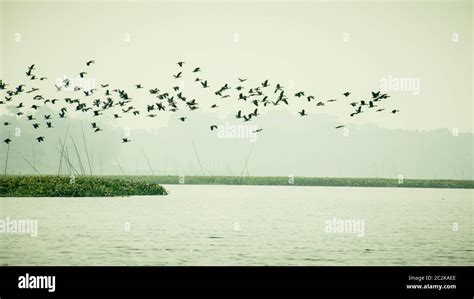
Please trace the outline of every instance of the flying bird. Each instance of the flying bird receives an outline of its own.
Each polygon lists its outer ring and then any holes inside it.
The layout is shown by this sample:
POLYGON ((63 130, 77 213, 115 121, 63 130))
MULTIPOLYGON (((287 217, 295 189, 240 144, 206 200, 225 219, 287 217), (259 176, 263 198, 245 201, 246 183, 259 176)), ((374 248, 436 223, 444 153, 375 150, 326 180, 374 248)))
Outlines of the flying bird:
POLYGON ((295 94, 296 97, 300 97, 304 96, 304 92, 302 91, 299 92, 295 94))

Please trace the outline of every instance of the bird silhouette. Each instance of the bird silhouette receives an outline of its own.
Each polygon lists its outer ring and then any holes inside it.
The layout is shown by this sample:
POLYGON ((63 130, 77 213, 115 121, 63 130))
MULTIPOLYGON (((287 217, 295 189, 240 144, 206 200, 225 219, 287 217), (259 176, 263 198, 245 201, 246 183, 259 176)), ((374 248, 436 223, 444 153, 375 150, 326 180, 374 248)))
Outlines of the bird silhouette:
POLYGON ((211 125, 210 128, 211 132, 212 131, 218 128, 217 125, 211 125))
POLYGON ((296 97, 300 97, 304 96, 304 92, 302 91, 299 92, 295 94, 296 97))
POLYGON ((372 92, 372 98, 376 98, 379 97, 380 93, 380 91, 376 92, 372 92))
POLYGON ((304 116, 308 115, 305 113, 305 109, 304 108, 301 112, 297 112, 301 115, 299 116, 304 116))

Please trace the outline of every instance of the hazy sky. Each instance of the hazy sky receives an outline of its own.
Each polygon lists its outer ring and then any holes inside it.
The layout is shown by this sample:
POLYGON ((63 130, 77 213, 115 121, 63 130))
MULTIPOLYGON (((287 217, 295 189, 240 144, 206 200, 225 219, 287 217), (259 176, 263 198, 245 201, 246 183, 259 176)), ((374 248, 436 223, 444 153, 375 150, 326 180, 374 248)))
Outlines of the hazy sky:
MULTIPOLYGON (((5 81, 22 82, 26 65, 36 63, 39 73, 49 77, 50 82, 64 76, 77 77, 87 59, 94 59, 98 62, 89 72, 89 77, 95 79, 97 84, 106 82, 122 88, 129 88, 136 102, 145 104, 150 98, 145 92, 133 93, 134 83, 143 83, 146 88, 157 87, 164 89, 177 84, 170 75, 177 72, 176 61, 186 60, 188 69, 199 65, 203 70, 202 76, 209 80, 211 87, 217 88, 225 83, 235 84, 237 77, 247 77, 256 84, 268 78, 271 83, 279 82, 288 87, 294 84, 294 92, 302 90, 315 95, 317 99, 342 98, 341 93, 351 91, 354 100, 367 98, 372 90, 380 90, 382 80, 410 80, 413 84, 405 90, 392 86, 389 108, 398 108, 403 112, 395 117, 385 113, 362 115, 353 119, 349 116, 347 103, 337 103, 324 109, 311 108, 308 113, 329 113, 345 124, 377 123, 380 127, 410 129, 459 128, 460 132, 472 131, 473 123, 472 112, 472 1, 407 3, 395 2, 350 2, 340 3, 308 1, 300 2, 265 1, 256 3, 195 1, 173 3, 165 1, 125 2, 60 1, 10 2, 2 1, 2 51, 1 76, 5 81), (19 33, 21 41, 15 40, 19 33)), ((203 93, 200 88, 193 89, 193 78, 184 76, 184 87, 203 103, 212 103, 210 93, 203 93)), ((163 126, 167 121, 167 115, 157 120, 142 118, 126 125, 132 127, 163 126)), ((232 114, 238 106, 230 104, 217 112, 221 118, 232 114)), ((302 107, 294 105, 288 108, 295 113, 302 107)))
MULTIPOLYGON (((76 97, 74 92, 56 92, 52 84, 66 76, 75 80, 81 71, 87 70, 86 79, 97 84, 110 83, 111 88, 126 89, 133 99, 133 106, 141 110, 156 101, 146 90, 157 87, 164 92, 179 84, 189 99, 196 98, 201 107, 195 114, 185 111, 160 113, 157 118, 139 117, 114 120, 111 114, 98 118, 83 119, 88 138, 94 141, 94 157, 104 157, 104 169, 119 170, 110 155, 113 151, 128 169, 147 172, 148 168, 139 154, 144 148, 155 168, 200 174, 192 144, 196 144, 206 168, 215 173, 239 174, 252 146, 247 140, 224 143, 209 130, 209 124, 241 124, 233 116, 239 109, 252 110, 254 105, 233 99, 220 99, 212 93, 226 83, 235 88, 238 78, 248 78, 247 87, 255 86, 268 79, 272 87, 277 83, 283 84, 290 95, 302 90, 322 101, 335 98, 337 102, 319 108, 303 99, 292 99, 293 104, 259 109, 261 115, 252 124, 264 129, 259 138, 250 163, 251 173, 261 175, 394 176, 401 172, 408 177, 473 178, 473 59, 472 1, 371 2, 265 1, 196 1, 99 2, 95 1, 1 1, 1 52, 0 77, 12 87, 22 83, 41 88, 44 97, 76 97), (348 103, 370 98, 370 92, 383 89, 392 96, 381 105, 388 109, 382 113, 364 113, 355 117, 348 116, 354 110, 348 103), (25 75, 27 66, 35 63, 37 76, 48 76, 48 80, 31 84, 25 75), (208 80, 211 88, 204 91, 189 73, 196 66, 201 67, 200 77, 208 80), (93 119, 110 131, 99 135, 92 132, 88 123, 93 119), (133 143, 122 145, 120 133, 126 128, 131 128, 133 143), (183 80, 175 80, 172 75, 178 73, 177 61, 185 61, 183 80), (347 126, 350 138, 342 139, 342 131, 333 128, 341 123, 347 126), (304 108, 309 116, 303 119, 296 113, 304 108), (458 140, 451 134, 456 127, 462 135, 458 140), (93 58, 97 62, 87 69, 85 62, 93 58), (176 119, 181 116, 189 116, 185 124, 176 119), (146 89, 135 90, 136 83, 142 83, 146 89), (347 100, 342 94, 347 91, 353 92, 347 100), (390 109, 399 109, 400 113, 392 115, 390 109), (215 103, 220 106, 218 110, 209 108, 215 103), (276 163, 282 156, 286 163, 276 163)), ((35 131, 25 133, 29 140, 14 140, 12 148, 21 149, 29 159, 33 159, 32 149, 55 156, 57 141, 67 127, 63 125, 60 133, 45 132, 49 143, 39 145, 34 140, 35 131)), ((30 107, 32 99, 23 94, 20 100, 30 107)), ((6 105, 0 105, 0 113, 5 119, 6 105)), ((23 168, 29 168, 20 157, 16 157, 23 168)), ((3 131, 0 137, 5 138, 12 132, 3 131)), ((49 157, 42 167, 58 167, 48 165, 49 157)), ((73 113, 71 119, 83 115, 73 113)), ((80 126, 73 130, 79 135, 80 126)), ((28 123, 24 129, 33 130, 28 123)))

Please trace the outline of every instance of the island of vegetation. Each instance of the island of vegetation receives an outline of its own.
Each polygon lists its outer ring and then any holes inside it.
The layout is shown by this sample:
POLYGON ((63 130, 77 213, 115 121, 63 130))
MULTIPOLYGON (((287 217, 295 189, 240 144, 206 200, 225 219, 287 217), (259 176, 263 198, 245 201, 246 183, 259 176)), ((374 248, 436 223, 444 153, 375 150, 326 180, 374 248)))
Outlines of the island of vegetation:
POLYGON ((132 180, 122 177, 88 176, 71 177, 65 176, 20 176, 9 175, 0 177, 0 197, 104 197, 127 196, 152 195, 164 195, 168 194, 167 190, 158 183, 148 181, 132 180))

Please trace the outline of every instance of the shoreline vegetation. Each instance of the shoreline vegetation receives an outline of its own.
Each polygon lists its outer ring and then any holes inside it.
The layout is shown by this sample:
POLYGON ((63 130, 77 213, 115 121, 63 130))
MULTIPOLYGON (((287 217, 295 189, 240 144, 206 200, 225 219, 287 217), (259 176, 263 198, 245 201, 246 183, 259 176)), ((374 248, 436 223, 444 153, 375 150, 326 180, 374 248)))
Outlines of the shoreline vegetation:
POLYGON ((255 177, 247 176, 243 177, 239 176, 153 176, 140 175, 136 176, 115 176, 118 177, 124 177, 135 180, 160 183, 166 185, 182 184, 197 185, 258 185, 281 186, 319 186, 328 187, 332 186, 337 187, 378 187, 401 188, 444 188, 467 189, 474 189, 474 180, 453 180, 431 179, 405 179, 401 180, 397 179, 381 178, 347 178, 325 177, 255 177))
POLYGON ((440 180, 418 179, 406 179, 402 180, 382 178, 338 178, 294 177, 248 177, 226 176, 148 176, 144 175, 130 176, 77 176, 77 177, 45 175, 38 176, 34 175, 8 175, 0 177, 0 197, 105 197, 151 195, 167 195, 168 191, 161 185, 187 184, 192 185, 240 185, 285 186, 323 186, 346 187, 377 187, 400 188, 441 188, 474 189, 474 180, 440 180))
POLYGON ((168 191, 159 184, 148 181, 130 180, 123 177, 117 177, 83 176, 76 177, 62 176, 24 176, 9 175, 0 177, 0 197, 103 197, 126 196, 153 195, 167 195, 168 191))

